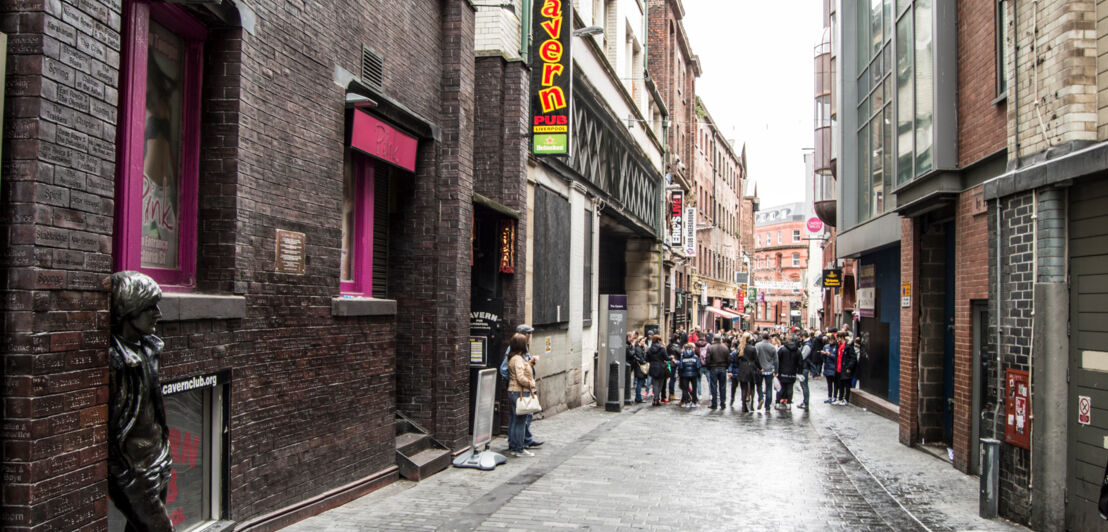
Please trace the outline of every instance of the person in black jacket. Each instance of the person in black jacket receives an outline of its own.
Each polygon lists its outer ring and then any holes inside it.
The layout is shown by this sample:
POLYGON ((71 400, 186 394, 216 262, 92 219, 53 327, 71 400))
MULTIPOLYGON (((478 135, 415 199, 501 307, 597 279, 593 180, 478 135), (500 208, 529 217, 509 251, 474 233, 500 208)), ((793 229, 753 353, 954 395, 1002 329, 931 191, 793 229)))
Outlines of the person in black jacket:
POLYGON ((778 352, 779 364, 777 377, 781 385, 781 390, 778 394, 779 408, 791 408, 793 387, 796 380, 796 375, 800 372, 802 362, 800 352, 795 335, 790 335, 787 342, 781 346, 778 352))
POLYGON ((747 332, 742 335, 737 348, 732 353, 730 370, 731 384, 731 404, 732 408, 736 397, 736 386, 740 387, 742 407, 743 412, 750 412, 752 405, 757 364, 757 357, 752 335, 747 332))
POLYGON ((849 404, 850 391, 857 363, 857 352, 855 347, 852 343, 848 342, 847 333, 841 331, 837 333, 839 345, 838 393, 834 404, 843 405, 849 404))
POLYGON ((680 378, 682 392, 681 403, 681 407, 692 408, 698 407, 695 395, 695 390, 694 381, 699 378, 700 372, 700 361, 698 356, 695 351, 695 345, 690 342, 685 344, 678 367, 678 374, 680 378))
POLYGON ((666 363, 668 356, 666 349, 662 343, 662 339, 660 335, 655 335, 651 337, 652 342, 646 354, 646 360, 650 366, 649 375, 652 381, 653 395, 653 400, 652 404, 656 406, 664 403, 668 403, 665 392, 666 370, 666 363))

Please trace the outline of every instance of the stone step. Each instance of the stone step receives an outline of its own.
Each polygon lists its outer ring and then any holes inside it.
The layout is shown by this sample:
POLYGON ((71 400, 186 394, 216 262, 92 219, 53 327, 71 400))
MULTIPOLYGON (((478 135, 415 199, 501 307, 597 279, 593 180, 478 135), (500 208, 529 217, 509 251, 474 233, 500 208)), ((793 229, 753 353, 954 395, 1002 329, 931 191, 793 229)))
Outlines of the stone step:
POLYGON ((419 481, 445 469, 451 464, 451 453, 450 449, 432 448, 427 448, 409 457, 398 453, 398 460, 401 476, 410 480, 419 481))

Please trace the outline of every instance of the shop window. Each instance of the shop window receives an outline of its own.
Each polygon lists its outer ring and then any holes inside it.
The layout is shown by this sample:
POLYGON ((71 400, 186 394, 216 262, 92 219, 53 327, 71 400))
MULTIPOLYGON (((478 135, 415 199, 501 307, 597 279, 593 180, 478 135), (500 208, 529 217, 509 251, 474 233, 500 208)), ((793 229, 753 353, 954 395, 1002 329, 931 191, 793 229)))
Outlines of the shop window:
MULTIPOLYGON (((163 384, 162 388, 169 435, 170 452, 173 464, 166 499, 166 509, 172 523, 178 531, 199 531, 227 517, 229 494, 226 490, 228 474, 229 393, 230 375, 228 371, 163 384)), ((126 520, 114 505, 109 505, 108 532, 122 532, 126 526, 126 520)))
POLYGON ((201 76, 203 45, 207 32, 204 26, 183 9, 173 5, 135 0, 125 3, 124 26, 124 63, 121 69, 120 120, 116 193, 115 264, 117 270, 136 270, 148 274, 168 291, 195 287, 197 236, 197 198, 199 166, 201 76))
POLYGON ((344 154, 344 167, 342 218, 342 247, 340 256, 341 292, 345 295, 385 298, 387 291, 387 192, 391 167, 347 147, 344 154))

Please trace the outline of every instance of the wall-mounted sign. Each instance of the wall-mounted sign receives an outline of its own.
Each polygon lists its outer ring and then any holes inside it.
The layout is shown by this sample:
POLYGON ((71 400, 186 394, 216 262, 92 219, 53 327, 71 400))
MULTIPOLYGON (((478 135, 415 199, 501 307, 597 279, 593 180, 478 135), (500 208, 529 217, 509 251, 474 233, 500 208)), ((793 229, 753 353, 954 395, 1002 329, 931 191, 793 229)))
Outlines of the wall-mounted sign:
POLYGON ((470 348, 470 366, 482 367, 487 366, 487 355, 488 337, 480 336, 469 336, 470 348))
POLYGON ((1078 396, 1078 423, 1084 425, 1091 425, 1091 396, 1078 396))
POLYGON ((903 308, 907 308, 911 306, 911 282, 903 282, 901 290, 901 305, 903 308))
POLYGON ((803 287, 803 283, 798 281, 755 281, 755 287, 759 290, 801 290, 803 287))
POLYGON ((570 110, 572 83, 572 62, 571 58, 572 22, 566 13, 571 13, 571 9, 566 9, 562 0, 537 0, 533 3, 532 32, 536 45, 532 47, 531 120, 532 153, 538 156, 547 155, 568 155, 570 148, 571 115, 570 110))
POLYGON ((696 241, 697 212, 695 207, 689 207, 685 209, 685 216, 684 220, 685 226, 685 254, 689 257, 693 257, 697 256, 696 241))
POLYGON ((823 224, 821 220, 817 217, 812 217, 807 220, 806 227, 810 233, 819 233, 823 228, 823 224))
POLYGON ((410 171, 415 172, 418 146, 418 140, 414 137, 401 132, 395 128, 360 110, 354 110, 352 120, 351 147, 377 158, 410 171))
POLYGON ((842 274, 841 269, 823 269, 822 284, 823 288, 840 288, 842 285, 842 274))
POLYGON ((859 272, 857 296, 858 314, 862 317, 867 317, 872 318, 875 314, 875 309, 876 289, 875 285, 876 279, 876 264, 868 264, 862 265, 859 272))
POLYGON ((498 232, 500 256, 498 272, 502 273, 515 273, 516 220, 504 217, 500 222, 498 232))
POLYGON ((1025 449, 1030 449, 1030 388, 1028 371, 1010 369, 1006 371, 1006 405, 1005 442, 1025 449))
POLYGON ((303 275, 305 271, 306 237, 304 233, 276 229, 276 257, 275 268, 277 272, 303 275))
POLYGON ((683 218, 684 208, 684 192, 679 190, 670 191, 670 218, 671 222, 670 241, 671 246, 679 247, 683 246, 684 230, 683 218))

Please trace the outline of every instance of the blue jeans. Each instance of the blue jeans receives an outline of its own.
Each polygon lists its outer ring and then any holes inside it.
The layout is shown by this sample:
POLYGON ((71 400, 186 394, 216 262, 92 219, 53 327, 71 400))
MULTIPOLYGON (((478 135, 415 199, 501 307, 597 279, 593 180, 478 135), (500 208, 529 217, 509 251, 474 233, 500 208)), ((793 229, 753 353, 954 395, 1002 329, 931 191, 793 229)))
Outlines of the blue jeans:
POLYGON ((818 376, 818 373, 809 369, 811 368, 806 368, 801 373, 801 380, 800 384, 803 398, 803 404, 808 405, 810 397, 809 384, 809 380, 813 377, 818 376))
MULTIPOLYGON (((523 392, 518 392, 508 391, 510 410, 508 433, 509 451, 519 452, 524 450, 525 442, 525 436, 527 432, 527 425, 531 416, 530 414, 516 415, 515 406, 517 400, 523 392)), ((527 395, 530 395, 528 391, 527 395)))
POLYGON ((724 368, 714 368, 710 370, 709 381, 709 385, 711 396, 711 408, 716 408, 718 398, 718 405, 723 408, 726 404, 726 384, 727 370, 724 368))
POLYGON ((766 411, 770 410, 773 400, 773 374, 763 372, 756 377, 755 384, 759 401, 763 401, 763 406, 766 411))
POLYGON ((634 398, 635 402, 642 402, 642 392, 643 388, 646 384, 646 378, 640 378, 636 376, 635 379, 635 394, 634 398))

